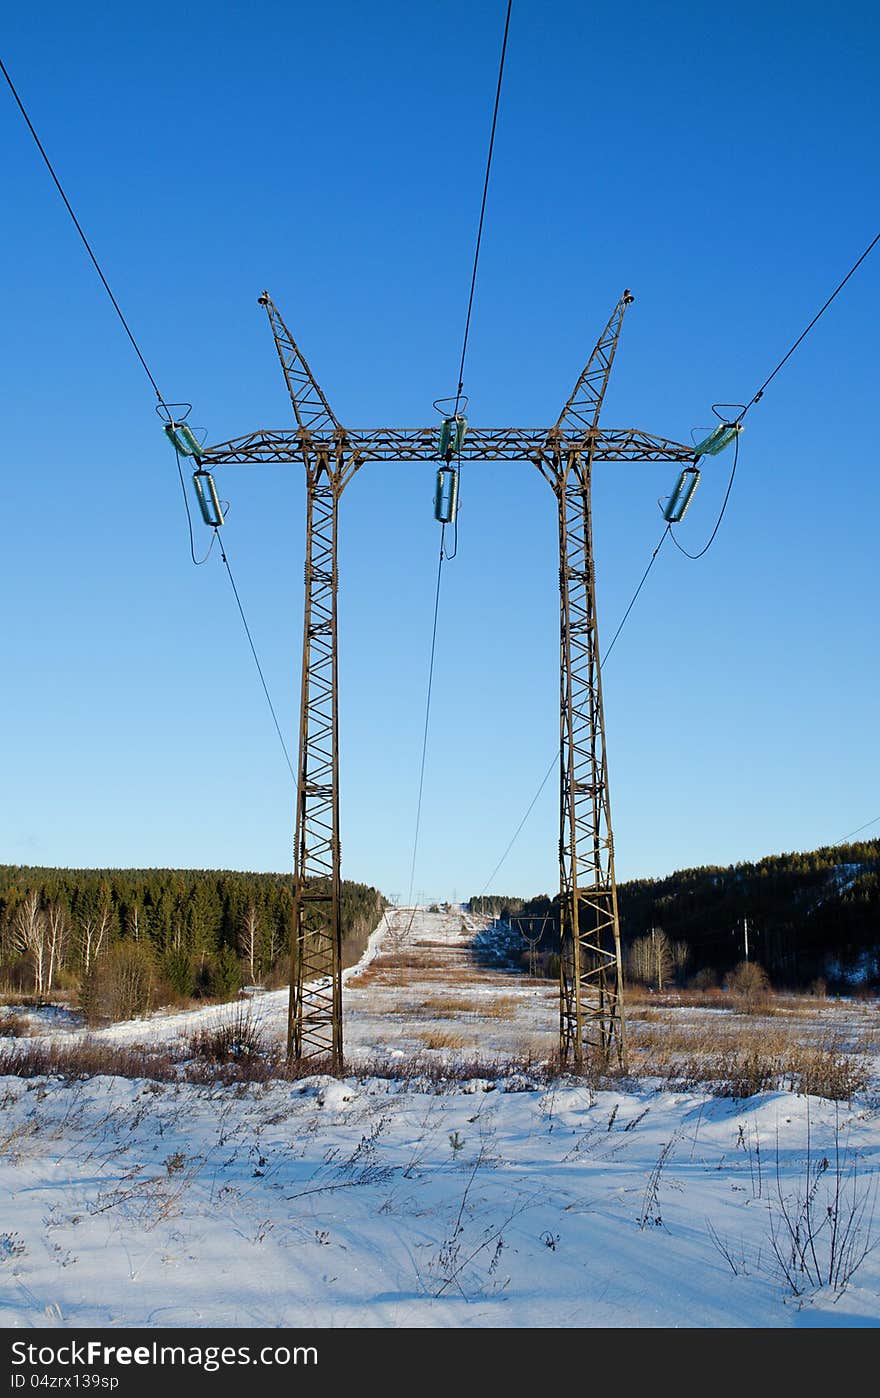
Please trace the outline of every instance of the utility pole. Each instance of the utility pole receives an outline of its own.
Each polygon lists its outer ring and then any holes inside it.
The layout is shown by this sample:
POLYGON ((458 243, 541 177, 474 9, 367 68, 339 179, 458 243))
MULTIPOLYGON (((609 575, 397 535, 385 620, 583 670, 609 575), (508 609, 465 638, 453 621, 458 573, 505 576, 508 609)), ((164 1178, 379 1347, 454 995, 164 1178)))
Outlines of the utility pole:
POLYGON ((748 922, 747 916, 744 916, 743 921, 744 945, 744 958, 747 963, 749 959, 748 922))
MULTIPOLYGON (((563 1062, 581 1063, 586 1047, 626 1062, 620 939, 608 779, 592 535, 591 490, 594 463, 692 463, 695 448, 633 428, 599 429, 599 417, 626 309, 633 299, 627 290, 620 299, 564 409, 552 428, 468 428, 461 450, 461 461, 531 461, 551 486, 557 501, 559 544, 560 638, 560 1053, 563 1062)), ((288 1048, 289 1056, 298 1059, 328 1055, 338 1067, 342 1059, 337 597, 337 527, 339 500, 353 475, 367 463, 411 461, 436 464, 439 457, 438 428, 349 430, 340 424, 269 295, 258 298, 266 311, 297 422, 294 430, 260 430, 204 449, 199 460, 203 471, 231 464, 300 463, 306 478, 306 561, 288 1048)))

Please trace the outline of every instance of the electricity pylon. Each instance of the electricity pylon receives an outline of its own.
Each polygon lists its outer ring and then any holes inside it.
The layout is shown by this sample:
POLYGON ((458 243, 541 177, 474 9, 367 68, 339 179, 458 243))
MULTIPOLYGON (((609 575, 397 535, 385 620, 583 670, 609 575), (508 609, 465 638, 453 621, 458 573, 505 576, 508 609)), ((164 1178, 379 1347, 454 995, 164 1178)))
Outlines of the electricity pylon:
MULTIPOLYGON (((627 305, 633 300, 628 290, 621 298, 559 418, 552 428, 468 428, 461 452, 462 461, 531 461, 553 488, 558 506, 560 565, 560 1055, 563 1062, 582 1062, 586 1047, 626 1062, 620 941, 606 751, 592 543, 591 482, 594 462, 686 462, 694 459, 694 448, 635 429, 599 429, 599 418, 627 305)), ((296 430, 257 431, 203 450, 203 469, 232 464, 303 463, 306 476, 306 562, 288 1046, 289 1056, 299 1059, 329 1055, 339 1065, 343 1054, 341 948, 337 621, 337 528, 339 500, 351 477, 368 461, 438 461, 438 428, 349 430, 340 424, 270 297, 259 297, 266 310, 296 418, 296 430)))

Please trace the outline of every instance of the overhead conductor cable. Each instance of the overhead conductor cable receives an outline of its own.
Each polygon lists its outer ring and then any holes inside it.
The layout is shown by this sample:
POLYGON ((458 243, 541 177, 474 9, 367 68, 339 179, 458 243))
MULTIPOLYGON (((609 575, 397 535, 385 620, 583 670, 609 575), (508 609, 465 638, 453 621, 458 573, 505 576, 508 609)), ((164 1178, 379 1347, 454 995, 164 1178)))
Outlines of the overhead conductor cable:
MULTIPOLYGON (((224 513, 211 474, 202 467, 201 446, 185 419, 191 405, 167 403, 114 294, 90 243, 59 180, 58 176, 34 127, 4 63, 0 58, 0 69, 81 240, 158 400, 157 410, 164 421, 164 429, 174 449, 188 523, 190 550, 193 563, 199 565, 207 561, 224 519, 224 513), (181 455, 194 458, 197 464, 194 483, 203 518, 214 531, 211 544, 204 558, 200 560, 196 558, 191 516, 181 463, 181 455), (186 408, 182 415, 172 413, 172 408, 186 408)), ((235 582, 222 544, 221 553, 262 685, 291 776, 296 780, 295 775, 235 582)))
POLYGON ((441 524, 441 541, 434 604, 427 693, 408 903, 412 904, 418 848, 436 647, 438 617, 443 561, 457 555, 457 521, 461 452, 468 421, 459 411, 462 402, 465 366, 493 155, 512 6, 512 0, 508 0, 499 65, 477 234, 453 412, 442 421, 438 453, 445 462, 438 470, 435 492, 435 517, 441 524), (452 554, 446 553, 445 538, 448 523, 455 528, 455 543, 452 554), (451 467, 453 458, 458 459, 458 468, 451 467))

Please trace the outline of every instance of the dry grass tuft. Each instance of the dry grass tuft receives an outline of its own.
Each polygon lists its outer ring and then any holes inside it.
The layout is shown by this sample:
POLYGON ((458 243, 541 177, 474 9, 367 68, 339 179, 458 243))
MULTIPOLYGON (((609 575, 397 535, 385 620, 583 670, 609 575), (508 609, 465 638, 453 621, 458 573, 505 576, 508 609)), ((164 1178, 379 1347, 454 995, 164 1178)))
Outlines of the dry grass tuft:
POLYGON ((423 1041, 427 1050, 458 1050, 464 1046, 465 1040, 461 1035, 452 1032, 439 1030, 426 1031, 415 1036, 423 1041))
POLYGON ((84 1039, 71 1042, 19 1042, 12 1046, 0 1046, 0 1074, 25 1078, 52 1076, 68 1080, 78 1080, 101 1076, 117 1076, 127 1078, 144 1078, 156 1081, 174 1081, 177 1077, 176 1066, 171 1055, 167 1052, 125 1047, 84 1039))
POLYGON ((516 1014, 522 1003, 518 997, 512 996, 502 996, 496 999, 480 1004, 477 1008, 481 1018, 496 1019, 512 1019, 516 1014))
POLYGON ((215 1063, 224 1063, 258 1057, 266 1058, 269 1048, 264 1030, 254 1016, 248 1003, 237 1007, 231 1016, 211 1026, 200 1028, 190 1035, 188 1042, 189 1050, 196 1058, 215 1063))
POLYGON ((15 1014, 0 1016, 0 1038, 13 1039, 25 1038, 30 1036, 32 1032, 31 1026, 15 1014))
POLYGON ((801 1095, 812 1095, 840 1101, 851 1101, 856 1093, 865 1089, 870 1081, 869 1067, 862 1056, 845 1051, 836 1040, 817 1047, 801 1048, 790 1056, 785 1066, 785 1073, 790 1089, 801 1095))

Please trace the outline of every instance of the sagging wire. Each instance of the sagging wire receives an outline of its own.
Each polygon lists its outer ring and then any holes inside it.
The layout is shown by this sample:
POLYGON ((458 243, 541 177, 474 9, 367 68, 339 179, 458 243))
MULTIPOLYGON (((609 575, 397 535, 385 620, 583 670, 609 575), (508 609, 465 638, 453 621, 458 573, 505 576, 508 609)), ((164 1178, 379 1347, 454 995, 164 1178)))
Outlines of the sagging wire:
POLYGON ((209 559, 213 550, 214 544, 218 536, 218 531, 215 527, 212 533, 212 537, 208 549, 203 558, 197 559, 195 553, 193 525, 186 487, 179 454, 175 446, 175 456, 188 525, 189 545, 192 561, 195 566, 203 566, 209 559))
POLYGON ((730 497, 736 474, 739 452, 739 434, 734 441, 734 458, 727 486, 720 511, 713 529, 707 542, 699 552, 691 553, 681 545, 676 537, 671 524, 667 524, 667 530, 670 535, 675 546, 682 554, 691 560, 695 561, 703 557, 711 547, 717 535, 723 521, 730 497))
MULTIPOLYGON (((414 885, 423 798, 424 782, 434 671, 443 558, 442 541, 438 565, 434 604, 426 705, 421 756, 416 818, 411 866, 409 892, 407 901, 411 906, 414 885)), ((407 932, 411 929, 414 912, 413 908, 407 932)))
POLYGON ((219 541, 220 556, 227 573, 265 696, 290 774, 295 786, 297 785, 297 776, 286 745, 281 728, 254 642, 223 542, 219 538, 219 528, 214 526, 214 538, 219 541))

